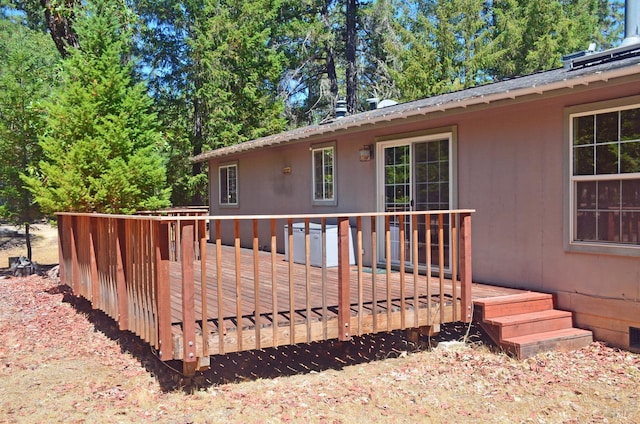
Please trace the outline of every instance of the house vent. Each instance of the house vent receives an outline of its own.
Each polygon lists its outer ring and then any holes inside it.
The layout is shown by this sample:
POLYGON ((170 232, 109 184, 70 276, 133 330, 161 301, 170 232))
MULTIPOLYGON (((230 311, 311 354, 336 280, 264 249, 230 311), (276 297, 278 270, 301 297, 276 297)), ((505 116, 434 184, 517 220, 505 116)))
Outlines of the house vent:
POLYGON ((630 327, 629 328, 629 345, 630 349, 636 349, 640 350, 640 328, 630 327))
POLYGON ((623 46, 640 43, 640 0, 625 0, 625 24, 624 35, 625 37, 621 45, 623 46))
POLYGON ((346 116, 347 114, 346 100, 337 100, 336 102, 335 115, 336 118, 342 118, 346 116))

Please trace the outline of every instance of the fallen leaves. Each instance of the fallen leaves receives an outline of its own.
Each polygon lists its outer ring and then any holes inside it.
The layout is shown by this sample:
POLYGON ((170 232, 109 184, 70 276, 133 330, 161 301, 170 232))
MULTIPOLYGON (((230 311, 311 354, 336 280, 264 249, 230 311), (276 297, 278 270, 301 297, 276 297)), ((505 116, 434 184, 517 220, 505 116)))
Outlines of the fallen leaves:
POLYGON ((381 334, 377 338, 363 339, 347 346, 335 342, 230 355, 212 359, 212 373, 201 377, 205 381, 214 381, 215 373, 234 376, 229 384, 203 384, 204 389, 192 393, 168 389, 173 373, 153 357, 149 349, 131 334, 118 332, 115 323, 72 296, 68 288, 45 277, 0 279, 0 422, 32 421, 37 422, 82 421, 202 423, 210 422, 315 423, 382 422, 524 422, 547 423, 598 422, 620 423, 640 421, 637 405, 640 388, 640 355, 617 350, 598 343, 571 353, 544 353, 523 361, 516 361, 502 354, 497 354, 478 344, 426 351, 411 349, 396 335, 381 334), (341 359, 328 367, 335 355, 341 359), (291 370, 280 375, 275 369, 291 370))

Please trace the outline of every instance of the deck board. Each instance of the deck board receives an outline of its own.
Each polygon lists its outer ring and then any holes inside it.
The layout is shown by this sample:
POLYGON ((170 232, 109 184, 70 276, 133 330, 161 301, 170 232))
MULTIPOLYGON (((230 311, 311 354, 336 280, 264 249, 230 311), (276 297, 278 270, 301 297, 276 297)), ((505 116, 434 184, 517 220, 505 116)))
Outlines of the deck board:
MULTIPOLYGON (((338 267, 327 268, 324 285, 326 302, 323 308, 323 277, 322 268, 292 263, 291 285, 293 289, 294 323, 290 322, 290 265, 283 254, 276 254, 276 279, 272 277, 271 252, 258 251, 258 265, 259 291, 256 297, 254 275, 254 258, 252 249, 240 249, 240 308, 242 319, 237 323, 236 252, 232 246, 223 246, 221 260, 224 347, 219 346, 216 253, 215 245, 206 249, 206 300, 207 322, 206 330, 211 354, 252 348, 284 344, 291 339, 306 342, 334 337, 337 333, 338 267), (277 286, 277 332, 273 331, 273 281, 277 286), (260 312, 257 332, 255 318, 256 304, 260 312), (239 326, 243 340, 239 349, 237 330, 239 326), (312 312, 307 322, 308 309, 312 312), (273 336, 279 332, 282 336, 273 336)), ((413 327, 416 318, 413 312, 416 308, 413 273, 404 271, 404 290, 401 289, 401 272, 394 270, 388 274, 390 293, 387 293, 387 270, 381 269, 374 275, 372 271, 362 273, 362 309, 359 308, 359 295, 357 266, 350 266, 351 335, 355 335, 379 331, 413 327), (373 279, 375 275, 377 299, 373 299, 373 279), (400 310, 404 304, 405 313, 400 310)), ((181 263, 173 262, 170 269, 172 317, 175 351, 180 351, 182 326, 181 263)), ((200 347, 202 343, 202 314, 201 263, 197 259, 194 263, 195 295, 195 316, 200 347)), ((477 299, 519 293, 523 290, 476 284, 472 284, 472 299, 477 299)), ((428 322, 440 324, 440 277, 430 277, 431 317, 428 322)), ((445 322, 453 320, 453 310, 460 307, 460 299, 453 299, 453 284, 448 278, 443 286, 445 322)), ((427 322, 427 278, 423 273, 418 278, 417 306, 421 323, 427 322)), ((458 281, 455 293, 462 292, 458 281)))

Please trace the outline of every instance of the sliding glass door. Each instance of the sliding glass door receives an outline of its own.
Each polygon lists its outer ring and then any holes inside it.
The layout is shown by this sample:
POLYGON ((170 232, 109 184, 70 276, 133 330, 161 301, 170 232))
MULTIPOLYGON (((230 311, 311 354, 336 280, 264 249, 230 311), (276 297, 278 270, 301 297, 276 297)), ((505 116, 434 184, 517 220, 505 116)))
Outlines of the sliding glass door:
MULTIPOLYGON (((378 150, 378 162, 379 209, 386 212, 426 211, 451 209, 452 189, 451 157, 452 153, 452 135, 448 133, 379 143, 378 150)), ((401 223, 399 217, 392 217, 390 224, 391 250, 391 262, 397 265, 400 261, 401 223)), ((426 266, 427 228, 424 219, 419 219, 417 227, 418 241, 418 264, 426 266)), ((408 264, 412 263, 411 239, 412 235, 412 219, 407 215, 404 220, 404 261, 408 264)), ((431 228, 432 265, 438 265, 438 219, 435 215, 429 224, 431 228)), ((445 266, 448 267, 449 225, 448 218, 445 218, 444 226, 445 266)), ((379 260, 384 260, 384 251, 381 251, 379 260)), ((384 237, 379 245, 384 246, 384 237)))

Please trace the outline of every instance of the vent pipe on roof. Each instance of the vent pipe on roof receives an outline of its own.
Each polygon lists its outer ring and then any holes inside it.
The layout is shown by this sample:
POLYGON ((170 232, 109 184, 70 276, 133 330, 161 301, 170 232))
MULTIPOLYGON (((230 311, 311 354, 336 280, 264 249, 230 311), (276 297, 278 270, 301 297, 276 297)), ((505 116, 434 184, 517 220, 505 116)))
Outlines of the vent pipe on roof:
POLYGON ((337 100, 336 102, 335 115, 336 118, 342 118, 346 116, 347 114, 346 100, 337 100))
POLYGON ((625 0, 625 24, 624 35, 625 37, 621 45, 624 46, 640 43, 640 0, 625 0))

